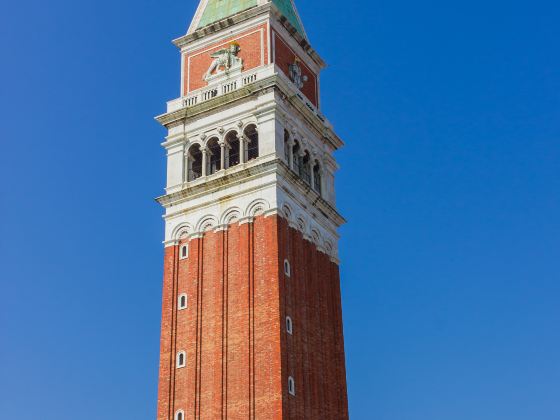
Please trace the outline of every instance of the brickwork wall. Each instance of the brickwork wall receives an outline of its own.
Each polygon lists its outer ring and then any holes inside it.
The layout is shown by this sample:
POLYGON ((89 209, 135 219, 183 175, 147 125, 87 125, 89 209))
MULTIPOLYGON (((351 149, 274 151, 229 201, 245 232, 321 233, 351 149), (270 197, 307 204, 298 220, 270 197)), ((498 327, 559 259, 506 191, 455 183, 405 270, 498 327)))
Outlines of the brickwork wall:
POLYGON ((211 232, 189 242, 189 259, 179 260, 179 246, 165 248, 161 349, 158 405, 158 420, 171 420, 178 409, 184 410, 186 419, 239 419, 278 420, 291 419, 347 419, 347 410, 343 339, 338 267, 280 218, 259 216, 251 223, 231 225, 227 231, 211 232), (176 369, 176 353, 184 350, 187 355, 187 367, 176 369), (283 262, 286 257, 290 260, 294 272, 289 279, 283 275, 283 262), (188 293, 188 308, 177 311, 178 295, 188 293), (296 383, 296 397, 288 395, 288 375, 294 376, 296 383), (294 335, 286 333, 285 318, 288 314, 294 319, 294 335))
POLYGON ((286 220, 279 218, 279 262, 283 263, 284 259, 289 260, 291 267, 291 277, 286 276, 282 272, 280 291, 282 317, 291 316, 293 323, 293 335, 283 334, 283 353, 282 362, 284 374, 283 396, 284 419, 324 419, 341 420, 348 419, 348 411, 340 286, 338 265, 332 262, 326 254, 319 252, 311 242, 304 239, 299 231, 289 227, 286 220), (291 375, 295 380, 296 396, 288 395, 287 379, 291 375))
POLYGON ((300 61, 300 65, 302 68, 303 75, 307 76, 308 80, 304 85, 301 92, 316 106, 318 106, 318 96, 317 75, 310 69, 306 66, 301 57, 297 56, 293 50, 288 45, 277 33, 273 31, 272 35, 275 39, 274 57, 273 60, 278 67, 289 77, 289 66, 295 62, 297 57, 300 61))
POLYGON ((254 27, 243 32, 219 41, 213 44, 207 45, 198 50, 190 52, 184 56, 184 94, 204 87, 209 84, 203 79, 213 60, 211 56, 212 53, 221 49, 227 48, 231 43, 236 42, 240 45, 241 49, 238 56, 243 59, 243 71, 247 71, 263 65, 268 64, 268 24, 265 23, 254 27))

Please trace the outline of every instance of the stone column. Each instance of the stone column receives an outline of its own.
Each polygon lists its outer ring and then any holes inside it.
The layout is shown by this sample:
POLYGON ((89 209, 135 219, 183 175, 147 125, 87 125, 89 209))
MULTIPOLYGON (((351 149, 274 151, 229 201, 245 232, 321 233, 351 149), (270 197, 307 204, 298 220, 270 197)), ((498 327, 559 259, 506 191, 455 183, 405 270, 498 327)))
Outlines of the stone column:
POLYGON ((220 159, 221 165, 220 170, 225 170, 226 168, 226 160, 225 162, 226 154, 225 155, 226 148, 226 144, 224 140, 223 140, 219 142, 221 155, 221 161, 220 159))
POLYGON ((293 152, 294 141, 292 137, 290 137, 288 141, 289 151, 289 156, 288 154, 289 160, 289 166, 292 171, 294 169, 293 152))
POLYGON ((208 153, 208 149, 204 148, 201 150, 202 154, 202 177, 206 177, 207 175, 207 169, 208 153))
POLYGON ((303 173, 303 168, 304 164, 303 159, 305 155, 305 151, 303 146, 303 142, 300 142, 300 148, 298 154, 298 162, 299 160, 298 169, 298 174, 301 178, 303 173))
POLYGON ((242 164, 246 162, 246 139, 244 135, 242 135, 238 137, 240 146, 240 164, 242 164))
POLYGON ((190 168, 191 158, 190 154, 188 151, 184 153, 184 182, 186 182, 190 181, 189 176, 190 172, 190 168))
POLYGON ((315 190, 315 176, 314 172, 315 162, 313 158, 311 158, 309 163, 310 167, 310 185, 312 190, 315 190))

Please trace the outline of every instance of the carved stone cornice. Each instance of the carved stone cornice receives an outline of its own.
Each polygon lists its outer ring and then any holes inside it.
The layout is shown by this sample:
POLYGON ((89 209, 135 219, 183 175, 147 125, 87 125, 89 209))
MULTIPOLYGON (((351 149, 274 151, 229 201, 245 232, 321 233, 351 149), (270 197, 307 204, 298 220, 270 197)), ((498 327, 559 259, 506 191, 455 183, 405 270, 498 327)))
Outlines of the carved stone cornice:
POLYGON ((184 107, 175 111, 157 116, 156 120, 166 127, 178 122, 188 123, 190 119, 198 118, 214 111, 226 105, 232 104, 239 101, 246 101, 257 95, 261 94, 265 91, 276 90, 285 101, 298 111, 305 121, 319 133, 335 149, 339 149, 344 146, 343 142, 333 130, 330 125, 325 123, 325 119, 311 106, 299 92, 294 89, 286 78, 278 72, 271 76, 257 81, 231 92, 190 107, 184 107))
POLYGON ((326 63, 320 56, 311 46, 307 40, 290 23, 270 2, 266 4, 252 8, 197 30, 196 31, 173 40, 173 44, 179 48, 183 48, 194 42, 211 35, 215 34, 259 16, 268 14, 273 22, 277 22, 286 33, 293 37, 297 43, 311 58, 321 69, 326 67, 326 63))

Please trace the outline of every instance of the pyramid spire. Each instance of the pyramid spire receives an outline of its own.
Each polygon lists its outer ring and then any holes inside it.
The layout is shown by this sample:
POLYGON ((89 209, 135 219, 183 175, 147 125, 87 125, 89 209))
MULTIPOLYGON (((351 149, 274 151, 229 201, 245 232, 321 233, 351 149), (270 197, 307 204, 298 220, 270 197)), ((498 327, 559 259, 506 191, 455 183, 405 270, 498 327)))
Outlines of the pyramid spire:
POLYGON ((300 18, 293 0, 201 0, 194 17, 189 28, 188 33, 192 33, 199 29, 227 18, 252 8, 263 5, 271 2, 275 7, 300 34, 305 38, 307 38, 302 22, 300 18))

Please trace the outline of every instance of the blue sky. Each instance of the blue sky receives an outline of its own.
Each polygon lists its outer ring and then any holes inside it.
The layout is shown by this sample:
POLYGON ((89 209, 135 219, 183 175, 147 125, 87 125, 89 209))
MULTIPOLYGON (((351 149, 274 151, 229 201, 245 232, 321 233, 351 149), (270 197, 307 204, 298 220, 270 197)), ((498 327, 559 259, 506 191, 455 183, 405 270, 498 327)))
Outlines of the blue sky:
MULTIPOLYGON (((312 44, 330 65, 322 77, 322 108, 348 146, 336 155, 342 167, 337 180, 339 209, 349 222, 342 230, 341 250, 344 315, 351 418, 383 420, 558 420, 560 379, 560 54, 560 5, 551 1, 467 1, 354 0, 345 11, 335 0, 301 0, 297 3, 312 44)), ((169 41, 185 32, 196 5, 193 1, 28 0, 6 3, 0 16, 1 77, 0 228, 0 408, 2 418, 54 420, 81 420, 155 419, 162 265, 162 211, 152 199, 163 192, 165 155, 159 144, 166 133, 152 120, 179 91, 179 55, 169 41)))

